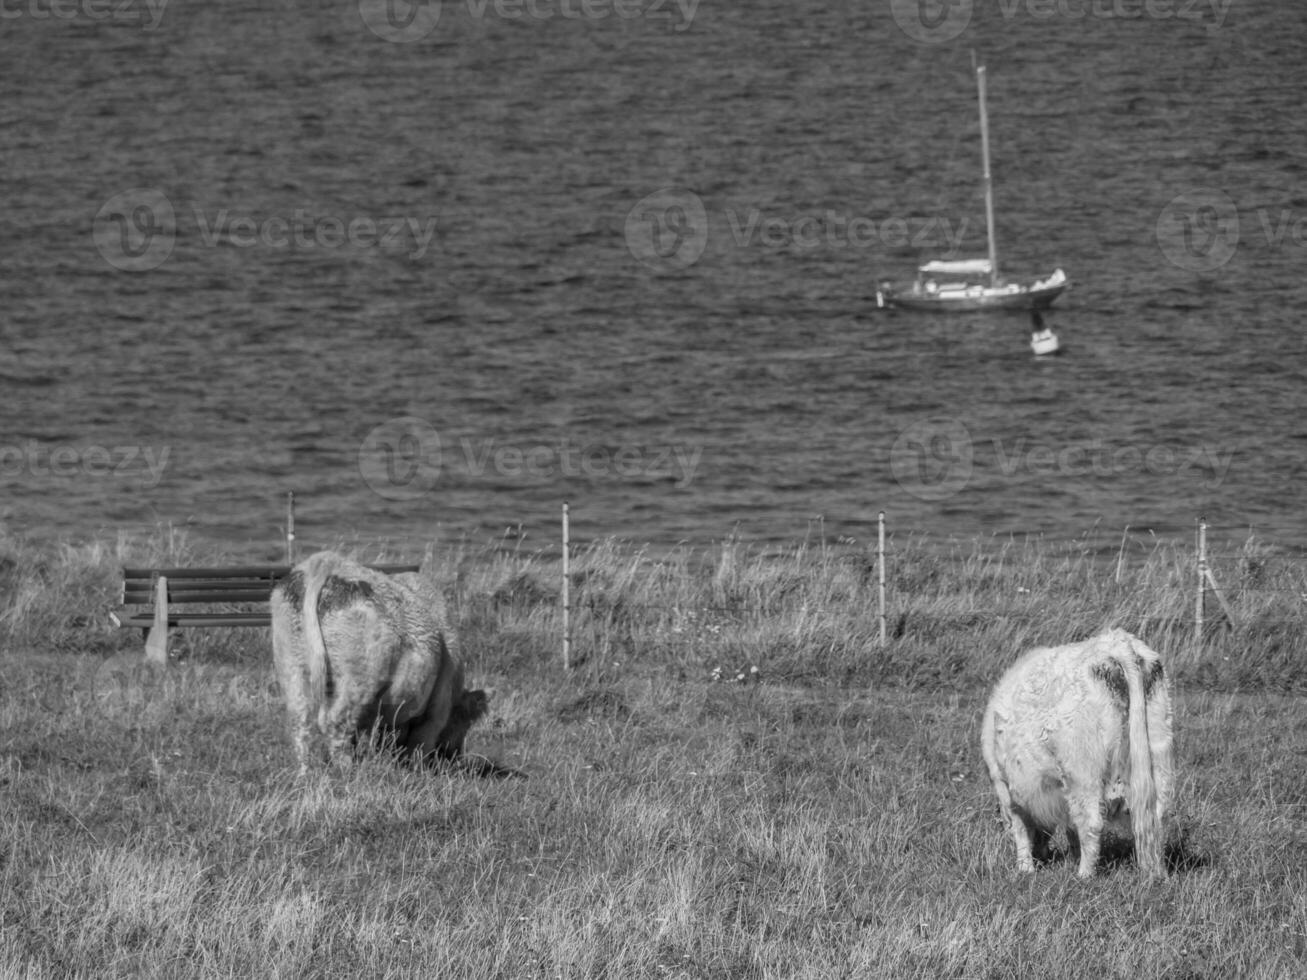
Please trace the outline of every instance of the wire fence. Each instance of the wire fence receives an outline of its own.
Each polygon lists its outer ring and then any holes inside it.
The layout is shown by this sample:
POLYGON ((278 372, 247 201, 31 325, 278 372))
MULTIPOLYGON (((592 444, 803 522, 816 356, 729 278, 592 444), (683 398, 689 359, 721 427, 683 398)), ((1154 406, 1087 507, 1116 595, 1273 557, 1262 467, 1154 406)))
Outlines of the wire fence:
MULTIPOLYGON (((882 511, 868 540, 825 536, 819 523, 788 548, 751 546, 730 535, 715 542, 682 545, 675 561, 699 563, 698 580, 708 577, 714 587, 697 594, 693 615, 729 622, 741 612, 738 602, 724 601, 742 551, 757 565, 769 561, 813 569, 812 560, 836 566, 858 581, 858 600, 875 602, 875 642, 882 647, 933 624, 941 615, 929 608, 933 598, 963 597, 947 614, 955 620, 981 623, 995 617, 1035 623, 1049 619, 1046 598, 1086 588, 1136 588, 1140 595, 1111 595, 1121 626, 1164 634, 1172 645, 1213 643, 1232 633, 1248 641, 1253 633, 1307 628, 1307 554, 1262 539, 1242 525, 1215 525, 1196 518, 1191 546, 1180 537, 1161 538, 1124 529, 1116 548, 1105 547, 1102 538, 1054 542, 1014 536, 940 542, 909 531, 897 535, 882 511), (935 579, 940 564, 951 570, 943 583, 935 579)), ((533 605, 554 605, 558 613, 558 644, 564 666, 572 664, 574 631, 585 627, 613 600, 599 586, 594 567, 605 561, 614 566, 613 548, 626 548, 625 556, 654 570, 669 554, 631 544, 579 540, 571 531, 573 510, 563 502, 554 535, 511 528, 492 540, 433 543, 412 537, 400 541, 320 539, 316 528, 307 539, 297 524, 295 494, 286 494, 280 541, 259 545, 265 560, 294 560, 327 546, 367 552, 367 560, 417 560, 414 548, 458 554, 444 561, 503 565, 506 572, 529 563, 535 584, 525 588, 533 605)), ((659 598, 650 590, 642 596, 646 613, 659 598)), ((669 617, 688 615, 684 605, 662 611, 669 617)), ((782 597, 791 586, 784 583, 775 590, 782 597)))

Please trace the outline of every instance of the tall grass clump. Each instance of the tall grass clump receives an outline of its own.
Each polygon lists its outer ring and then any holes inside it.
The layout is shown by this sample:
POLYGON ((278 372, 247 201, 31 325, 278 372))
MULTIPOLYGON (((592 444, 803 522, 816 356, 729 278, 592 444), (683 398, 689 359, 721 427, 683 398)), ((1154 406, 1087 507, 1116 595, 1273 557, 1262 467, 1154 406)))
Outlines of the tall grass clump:
MULTIPOLYGON (((806 542, 788 551, 761 550, 731 539, 714 546, 653 551, 606 539, 578 549, 571 563, 570 602, 572 655, 583 676, 601 677, 612 669, 674 671, 682 675, 962 690, 992 681, 1024 648, 1073 641, 1114 625, 1134 632, 1164 655, 1182 681, 1227 689, 1302 690, 1307 583, 1302 562, 1287 561, 1254 540, 1213 566, 1231 616, 1209 595, 1204 636, 1193 634, 1197 576, 1191 550, 1165 542, 1127 559, 1032 540, 941 546, 921 539, 892 542, 887 558, 886 644, 881 646, 876 554, 854 545, 806 542)), ((8 646, 114 654, 139 644, 140 632, 114 629, 108 613, 117 605, 123 565, 182 566, 234 564, 219 551, 166 528, 144 540, 120 539, 40 548, 13 540, 0 541, 0 640, 8 646)), ((472 663, 500 673, 553 669, 561 649, 561 562, 557 552, 428 546, 423 568, 446 596, 472 663)), ((236 660, 265 658, 269 643, 260 630, 178 630, 171 645, 179 656, 236 660)), ((370 563, 414 558, 356 545, 354 555, 370 563)))
MULTIPOLYGON (((1205 635, 1194 636, 1195 573, 1192 556, 1183 547, 1163 543, 1128 562, 1029 541, 947 552, 914 542, 893 549, 887 561, 886 645, 881 646, 876 556, 858 548, 805 545, 777 555, 728 540, 713 548, 684 548, 654 555, 609 540, 592 545, 574 556, 571 586, 573 658, 585 673, 601 675, 616 663, 627 669, 673 669, 683 674, 756 679, 756 675, 798 683, 873 684, 914 688, 962 690, 992 681, 1024 649, 1079 640, 1114 625, 1134 632, 1163 654, 1184 681, 1231 688, 1301 690, 1307 681, 1302 670, 1304 608, 1283 599, 1304 588, 1300 564, 1280 571, 1274 600, 1246 588, 1230 589, 1233 627, 1210 595, 1205 635)), ((497 637, 512 649, 515 666, 555 661, 561 644, 561 569, 556 555, 506 556, 464 568, 457 587, 474 649, 497 637)))

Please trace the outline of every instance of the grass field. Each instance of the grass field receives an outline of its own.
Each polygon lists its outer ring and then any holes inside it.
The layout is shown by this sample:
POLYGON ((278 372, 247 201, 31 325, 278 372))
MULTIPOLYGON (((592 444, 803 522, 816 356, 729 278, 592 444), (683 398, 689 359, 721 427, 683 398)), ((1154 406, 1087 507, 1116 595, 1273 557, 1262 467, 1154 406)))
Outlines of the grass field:
POLYGON ((489 717, 471 732, 468 748, 530 777, 499 780, 408 770, 381 758, 298 782, 270 668, 266 630, 176 633, 177 661, 158 674, 139 664, 140 634, 105 626, 121 564, 228 564, 172 539, 36 551, 12 544, 0 564, 3 677, 0 684, 0 971, 5 976, 802 977, 1299 977, 1307 975, 1307 694, 1300 583, 1259 554, 1222 574, 1259 576, 1259 589, 1230 586, 1239 627, 1193 641, 1190 562, 1181 552, 1161 547, 1117 570, 1083 556, 1027 545, 941 558, 901 547, 891 571, 891 643, 878 647, 874 562, 856 549, 814 545, 767 557, 736 545, 653 558, 608 542, 577 556, 574 582, 575 668, 560 670, 556 563, 537 554, 442 555, 433 571, 450 593, 472 682, 495 689, 489 717), (1137 632, 1170 660, 1176 680, 1179 786, 1165 882, 1143 882, 1122 847, 1090 883, 1066 860, 1021 878, 977 751, 985 689, 1022 648, 1084 637, 1111 623, 1137 632))

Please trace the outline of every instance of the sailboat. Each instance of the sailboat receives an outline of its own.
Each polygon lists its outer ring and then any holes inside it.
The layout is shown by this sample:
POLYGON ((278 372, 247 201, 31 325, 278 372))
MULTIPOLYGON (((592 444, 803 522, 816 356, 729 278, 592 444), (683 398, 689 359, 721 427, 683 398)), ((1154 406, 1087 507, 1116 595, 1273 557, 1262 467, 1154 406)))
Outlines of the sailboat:
POLYGON ((997 309, 1045 309, 1069 286, 1069 280, 1060 267, 1042 279, 1010 282, 1000 275, 996 242, 986 97, 985 66, 976 67, 982 147, 988 254, 986 258, 929 261, 919 267, 915 281, 903 284, 883 283, 877 291, 877 306, 894 306, 917 310, 958 312, 997 309))

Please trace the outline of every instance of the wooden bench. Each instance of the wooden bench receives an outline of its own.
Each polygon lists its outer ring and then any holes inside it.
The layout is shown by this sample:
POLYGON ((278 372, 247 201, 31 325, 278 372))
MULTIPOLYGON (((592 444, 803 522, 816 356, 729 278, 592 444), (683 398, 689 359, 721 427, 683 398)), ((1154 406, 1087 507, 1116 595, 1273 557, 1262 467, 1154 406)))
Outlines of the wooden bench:
MULTIPOLYGON (((266 627, 271 625, 270 597, 275 585, 290 573, 292 565, 261 565, 220 568, 124 568, 121 605, 141 608, 110 613, 116 625, 144 629, 146 658, 154 663, 165 663, 167 658, 167 633, 169 628, 266 627), (214 611, 211 607, 198 612, 191 606, 240 605, 240 610, 214 611)), ((387 574, 420 571, 417 564, 382 564, 368 567, 387 574)))

